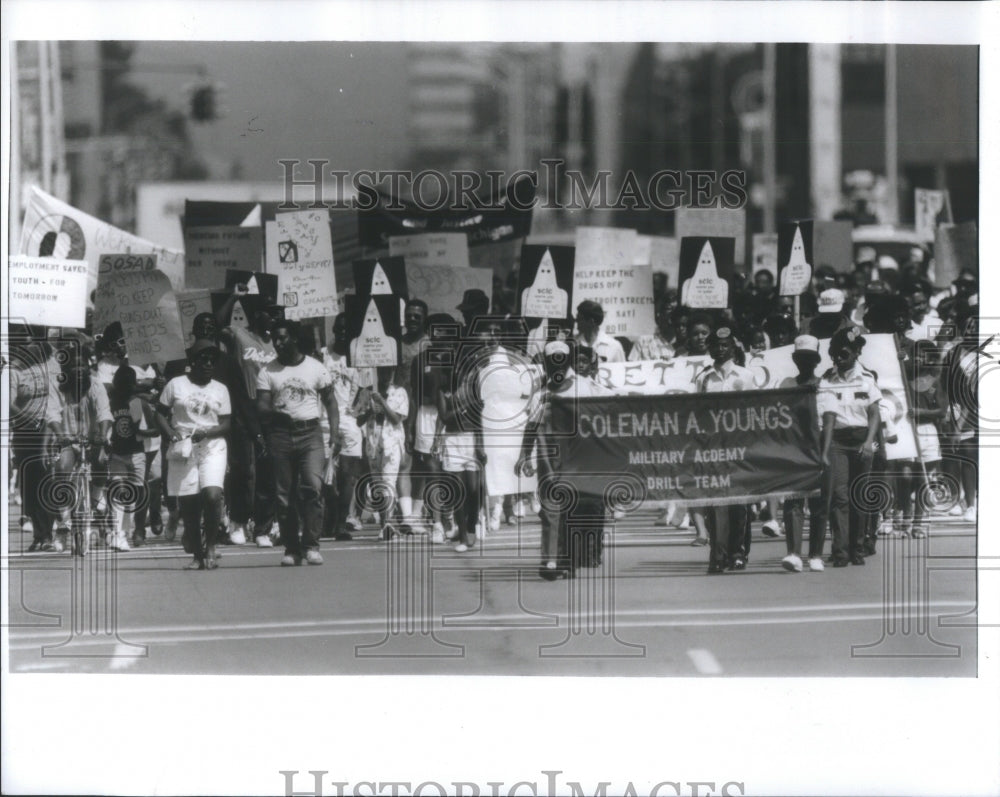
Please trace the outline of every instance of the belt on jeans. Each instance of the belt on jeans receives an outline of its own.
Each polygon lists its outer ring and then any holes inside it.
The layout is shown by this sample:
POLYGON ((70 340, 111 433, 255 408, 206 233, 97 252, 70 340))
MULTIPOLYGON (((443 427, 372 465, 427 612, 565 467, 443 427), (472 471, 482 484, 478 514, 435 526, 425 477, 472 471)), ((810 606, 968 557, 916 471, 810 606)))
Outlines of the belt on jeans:
POLYGON ((289 429, 295 431, 301 431, 318 427, 320 419, 297 420, 281 415, 277 415, 272 418, 272 425, 277 428, 289 429))

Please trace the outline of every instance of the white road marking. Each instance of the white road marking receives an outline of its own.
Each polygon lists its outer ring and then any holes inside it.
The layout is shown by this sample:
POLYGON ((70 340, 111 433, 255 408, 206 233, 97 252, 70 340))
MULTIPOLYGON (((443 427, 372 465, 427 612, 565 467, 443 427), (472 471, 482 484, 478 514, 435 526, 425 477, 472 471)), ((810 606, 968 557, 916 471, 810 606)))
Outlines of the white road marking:
POLYGON ((705 675, 718 675, 722 673, 722 667, 711 652, 706 649, 699 648, 687 650, 687 655, 692 661, 699 672, 705 675))
POLYGON ((135 665, 141 657, 128 652, 135 649, 131 646, 120 642, 116 644, 109 666, 111 670, 116 671, 127 669, 135 665))
MULTIPOLYGON (((875 620, 883 618, 883 603, 806 607, 772 607, 763 609, 675 610, 623 610, 615 613, 614 628, 660 628, 789 625, 875 620), (717 619, 698 619, 696 615, 725 615, 717 619), (754 612, 773 615, 780 613, 793 616, 747 616, 754 612), (672 616, 684 619, 664 620, 656 618, 672 616)), ((168 626, 120 629, 119 635, 142 644, 198 642, 352 636, 386 633, 388 622, 386 616, 377 618, 351 619, 320 621, 299 621, 196 626, 168 626)), ((511 627, 504 625, 478 625, 459 628, 442 628, 436 620, 433 629, 436 634, 476 632, 495 632, 510 633, 511 627)), ((11 639, 9 649, 13 651, 35 649, 39 640, 51 639, 52 635, 35 633, 11 639)), ((931 603, 927 608, 976 607, 968 601, 942 601, 931 603)), ((480 618, 483 623, 493 620, 520 619, 523 615, 490 615, 480 618)), ((74 645, 107 645, 106 640, 74 640, 74 645)), ((555 626, 521 628, 525 631, 550 632, 555 626)), ((559 625, 565 630, 566 624, 563 619, 559 625)))

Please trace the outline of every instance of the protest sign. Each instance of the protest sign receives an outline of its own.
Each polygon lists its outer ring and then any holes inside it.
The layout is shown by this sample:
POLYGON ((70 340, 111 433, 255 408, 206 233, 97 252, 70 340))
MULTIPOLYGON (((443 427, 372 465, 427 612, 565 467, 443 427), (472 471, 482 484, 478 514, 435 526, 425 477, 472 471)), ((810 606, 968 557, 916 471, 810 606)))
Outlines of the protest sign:
POLYGON ((221 289, 225 284, 226 270, 237 269, 256 272, 261 270, 263 243, 263 230, 259 227, 221 226, 202 227, 187 226, 184 230, 186 269, 185 288, 221 289))
POLYGON ((681 305, 697 309, 724 308, 729 305, 729 278, 735 269, 733 260, 735 244, 734 238, 697 238, 681 238, 679 272, 681 305))
POLYGON ((468 241, 465 233, 435 233, 431 234, 394 236, 389 238, 389 255, 403 257, 407 265, 444 265, 456 267, 469 267, 469 254, 468 241))
POLYGON ((214 313, 210 289, 193 289, 175 292, 181 325, 184 336, 184 344, 186 348, 194 344, 193 324, 194 318, 201 313, 214 313))
POLYGON ((950 201, 950 195, 948 190, 936 190, 915 188, 915 231, 922 240, 928 243, 936 240, 936 232, 938 225, 953 223, 950 201))
POLYGON ((268 304, 278 304, 278 276, 274 274, 229 269, 226 273, 225 289, 229 293, 238 284, 246 285, 248 295, 258 295, 262 297, 262 301, 268 304))
POLYGON ((636 230, 629 229, 596 227, 577 227, 575 233, 575 269, 577 273, 577 280, 602 279, 603 277, 591 273, 597 270, 633 266, 635 252, 638 247, 636 230))
POLYGON ((390 295, 373 295, 366 297, 347 295, 346 299, 347 325, 349 342, 348 351, 348 364, 352 367, 396 366, 399 362, 401 327, 398 311, 398 299, 390 295))
POLYGON ((942 288, 950 286, 962 269, 970 269, 978 276, 979 270, 977 226, 975 222, 967 222, 960 224, 943 224, 938 226, 936 233, 934 259, 935 284, 942 288))
POLYGON ((675 211, 675 236, 679 239, 686 237, 708 237, 731 238, 735 239, 734 264, 741 265, 745 264, 746 228, 746 212, 742 209, 735 210, 710 208, 706 209, 696 208, 681 208, 675 211))
POLYGON ((530 232, 536 188, 534 181, 526 177, 511 184, 478 207, 461 210, 427 210, 387 193, 382 193, 365 186, 360 187, 358 218, 358 234, 361 245, 380 249, 389 247, 389 240, 392 236, 447 232, 466 234, 469 247, 527 237, 530 232))
POLYGON ((776 278, 778 270, 778 235, 774 233, 755 233, 752 237, 752 275, 764 269, 770 271, 772 277, 776 278))
POLYGON ((678 286, 679 256, 679 240, 674 237, 637 235, 636 240, 636 247, 633 257, 633 265, 650 265, 654 274, 662 273, 667 275, 667 284, 674 287, 678 286))
POLYGON ((85 326, 86 305, 89 294, 88 279, 90 271, 88 263, 83 260, 71 260, 46 257, 10 256, 8 260, 9 305, 7 313, 12 320, 18 319, 30 324, 52 327, 65 327, 81 329, 85 326))
POLYGON ((707 506, 750 503, 771 496, 805 496, 820 488, 822 469, 815 394, 805 387, 768 391, 703 393, 694 400, 687 396, 619 396, 552 400, 552 424, 559 438, 562 478, 582 494, 603 496, 626 491, 638 500, 707 506))
POLYGON ((408 264, 406 268, 406 274, 409 296, 421 299, 427 303, 430 313, 445 313, 460 319, 457 306, 461 303, 465 290, 478 288, 490 297, 492 290, 492 271, 475 268, 454 268, 447 266, 412 266, 408 264))
POLYGON ((166 275, 174 289, 183 289, 185 261, 183 252, 161 246, 133 235, 85 213, 59 200, 36 187, 32 187, 24 218, 18 253, 35 257, 51 257, 86 261, 89 266, 87 300, 97 286, 100 255, 105 253, 126 252, 133 254, 158 254, 157 267, 166 275))
POLYGON ((575 252, 574 247, 522 245, 517 296, 517 314, 525 317, 563 319, 572 316, 572 294, 574 278, 574 258, 575 252))
POLYGON ((295 320, 321 318, 337 313, 337 288, 328 209, 312 209, 278 214, 274 222, 266 224, 267 236, 267 272, 278 274, 278 301, 285 306, 286 317, 295 320))
MULTIPOLYGON (((225 225, 243 226, 259 214, 265 231, 265 259, 268 255, 269 242, 275 238, 267 232, 269 223, 273 223, 279 214, 290 210, 307 209, 313 200, 312 191, 301 195, 296 190, 298 208, 290 207, 283 199, 286 190, 281 182, 269 187, 263 193, 270 201, 217 201, 185 200, 184 205, 184 219, 187 226, 194 227, 225 225)), ((329 216, 336 283, 342 287, 351 283, 351 261, 365 255, 358 241, 358 220, 356 210, 348 203, 338 203, 335 198, 323 196, 327 209, 323 217, 329 216)), ((233 190, 233 184, 253 196, 253 185, 225 183, 221 186, 223 194, 233 190)), ((199 193, 199 184, 184 184, 189 191, 199 193)), ((277 270, 267 267, 267 271, 277 274, 277 270)))
POLYGON ((111 272, 100 275, 95 302, 93 329, 102 330, 115 321, 121 321, 130 362, 135 365, 146 365, 152 363, 163 363, 185 357, 184 337, 176 298, 168 278, 160 270, 111 272))
MULTIPOLYGON (((658 395, 696 391, 695 377, 712 362, 708 354, 692 357, 678 357, 668 361, 642 361, 623 363, 600 363, 597 378, 598 383, 619 394, 658 395)), ((888 443, 886 451, 888 459, 907 459, 916 457, 916 445, 912 425, 907 417, 908 403, 895 343, 892 334, 871 334, 865 336, 866 344, 860 356, 861 365, 878 374, 878 384, 898 439, 896 443, 888 443)), ((786 379, 793 378, 799 373, 791 358, 794 347, 790 345, 746 355, 746 366, 754 375, 754 389, 775 389, 786 379)), ((824 374, 832 365, 828 351, 829 341, 821 341, 821 362, 816 369, 816 374, 824 374)))
POLYGON ((852 271, 854 267, 853 242, 852 236, 853 224, 849 221, 825 221, 813 220, 813 231, 812 258, 810 262, 814 267, 829 266, 842 273, 852 271))
POLYGON ((637 235, 634 230, 613 228, 578 227, 576 231, 576 245, 572 291, 573 311, 584 300, 593 300, 602 306, 605 314, 603 329, 608 335, 636 335, 651 334, 656 330, 652 291, 652 266, 633 266, 637 235))
POLYGON ((519 269, 520 249, 523 241, 522 237, 498 242, 479 245, 469 249, 469 266, 478 269, 487 269, 505 280, 512 271, 519 269))
POLYGON ((404 299, 409 298, 407 279, 407 271, 410 264, 404 262, 404 257, 390 256, 373 259, 356 260, 353 264, 355 295, 363 297, 374 295, 394 295, 404 299))
MULTIPOLYGON (((259 294, 243 294, 233 303, 228 317, 220 319, 222 325, 235 329, 250 329, 252 320, 257 312, 264 309, 265 299, 259 294)), ((232 296, 232 291, 210 291, 211 312, 218 318, 223 308, 229 301, 232 296)))
POLYGON ((798 296, 808 289, 811 283, 813 271, 813 220, 804 220, 783 223, 778 226, 778 253, 779 272, 778 276, 779 296, 798 296))
POLYGON ((126 254, 102 254, 99 258, 98 273, 101 274, 116 271, 152 270, 158 267, 158 256, 154 254, 126 254))

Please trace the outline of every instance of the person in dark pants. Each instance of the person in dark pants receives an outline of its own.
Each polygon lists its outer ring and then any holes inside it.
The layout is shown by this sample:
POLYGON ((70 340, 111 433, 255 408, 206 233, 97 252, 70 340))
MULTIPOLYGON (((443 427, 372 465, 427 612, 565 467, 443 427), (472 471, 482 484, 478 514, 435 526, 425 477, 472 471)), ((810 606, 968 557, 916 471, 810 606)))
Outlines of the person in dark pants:
POLYGON ((33 537, 28 551, 38 551, 51 542, 53 517, 41 499, 39 488, 47 472, 45 453, 42 446, 48 396, 50 389, 57 385, 61 369, 55 353, 49 343, 42 339, 32 343, 30 331, 12 324, 10 336, 11 356, 10 370, 9 421, 12 462, 18 473, 18 486, 21 498, 22 530, 33 537))
MULTIPOLYGON (((253 536, 258 547, 272 547, 269 535, 274 520, 275 482, 273 461, 258 427, 259 419, 247 417, 234 426, 229 439, 234 453, 231 459, 227 493, 231 523, 229 543, 245 544, 251 519, 253 523, 253 536)), ((276 357, 270 334, 271 324, 284 316, 282 306, 266 304, 263 295, 249 295, 247 285, 238 283, 216 315, 216 322, 222 328, 218 336, 242 372, 252 417, 258 373, 276 357), (251 319, 251 327, 226 326, 238 300, 251 319)))
POLYGON ((879 406, 881 395, 874 374, 859 364, 858 357, 866 341, 855 328, 839 330, 830 341, 830 355, 835 365, 823 375, 819 384, 818 409, 823 420, 822 449, 825 506, 833 536, 831 561, 835 568, 849 564, 864 565, 865 531, 869 513, 864 510, 861 498, 872 467, 880 421, 879 406))
MULTIPOLYGON (((709 574, 719 574, 727 570, 745 570, 749 554, 749 535, 747 531, 747 507, 741 504, 724 506, 712 506, 706 511, 710 543, 709 574)), ((736 353, 735 340, 729 327, 721 326, 708 336, 708 349, 714 362, 696 376, 697 393, 741 391, 754 388, 753 372, 733 362, 736 353)))
MULTIPOLYGON (((274 459, 278 521, 285 552, 280 564, 285 566, 302 564, 303 556, 308 564, 321 566, 320 541, 323 517, 323 473, 326 458, 319 416, 320 402, 325 408, 331 430, 339 430, 339 414, 330 374, 320 362, 301 353, 299 346, 299 325, 294 321, 280 320, 273 325, 270 332, 278 358, 260 369, 256 384, 258 413, 268 433, 268 445, 274 459), (293 507, 292 489, 295 484, 297 489, 293 507)), ((331 456, 339 454, 339 435, 333 434, 331 456)))
POLYGON ((608 391, 589 378, 582 378, 573 372, 574 355, 570 341, 548 341, 543 352, 547 381, 545 386, 533 394, 520 454, 515 466, 515 473, 530 475, 533 469, 529 459, 534 448, 541 496, 541 549, 542 559, 539 575, 545 580, 552 581, 562 577, 573 578, 580 567, 598 567, 601 563, 603 530, 605 515, 603 499, 579 494, 571 507, 561 506, 561 497, 567 490, 574 492, 573 487, 560 477, 561 463, 557 436, 552 435, 551 402, 553 397, 574 398, 607 395, 608 391))
MULTIPOLYGON (((801 554, 804 526, 804 507, 806 498, 786 498, 783 509, 786 538, 787 554, 782 561, 783 569, 800 573, 803 569, 801 554)), ((795 338, 792 358, 800 372, 794 377, 788 377, 778 387, 784 387, 818 386, 820 377, 814 372, 821 359, 818 339, 809 335, 802 335, 795 338)), ((821 494, 808 498, 810 521, 808 552, 808 566, 811 571, 822 572, 824 568, 822 556, 826 530, 826 513, 821 494)))

